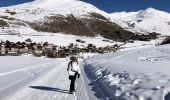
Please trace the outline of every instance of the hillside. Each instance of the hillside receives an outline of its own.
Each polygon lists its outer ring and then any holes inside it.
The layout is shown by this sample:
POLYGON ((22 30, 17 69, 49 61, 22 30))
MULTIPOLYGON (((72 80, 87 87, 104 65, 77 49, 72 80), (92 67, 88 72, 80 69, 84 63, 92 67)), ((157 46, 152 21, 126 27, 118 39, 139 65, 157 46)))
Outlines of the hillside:
POLYGON ((124 41, 132 39, 135 40, 148 40, 152 38, 156 38, 155 36, 148 34, 150 35, 145 36, 136 34, 136 33, 128 31, 123 28, 115 23, 111 21, 110 16, 109 14, 105 12, 100 10, 94 6, 84 2, 77 0, 35 0, 35 1, 8 7, 0 8, 0 25, 1 29, 0 32, 3 34, 23 34, 23 32, 26 32, 27 34, 39 32, 43 32, 62 33, 75 35, 82 36, 88 36, 92 37, 99 36, 117 41, 124 41))
POLYGON ((141 10, 136 12, 119 12, 113 13, 111 14, 112 18, 112 20, 114 20, 117 24, 130 31, 134 32, 145 33, 145 34, 148 33, 157 33, 163 35, 170 35, 170 13, 169 13, 162 11, 157 10, 153 8, 149 8, 145 10, 141 10))

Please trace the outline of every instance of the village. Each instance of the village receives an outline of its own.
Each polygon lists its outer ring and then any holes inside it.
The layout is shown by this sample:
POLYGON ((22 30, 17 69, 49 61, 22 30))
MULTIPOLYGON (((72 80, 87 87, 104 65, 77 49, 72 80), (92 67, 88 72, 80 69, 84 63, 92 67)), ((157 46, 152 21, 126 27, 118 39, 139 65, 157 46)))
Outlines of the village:
MULTIPOLYGON (((8 41, 2 41, 1 39, 0 46, 0 56, 8 56, 6 55, 14 56, 18 56, 26 54, 30 54, 34 56, 39 57, 43 56, 51 58, 61 58, 74 55, 79 55, 83 53, 102 53, 100 54, 107 53, 116 52, 121 46, 125 44, 125 43, 120 45, 116 44, 113 44, 113 46, 99 47, 94 46, 96 45, 90 44, 89 44, 85 47, 79 47, 79 45, 77 44, 70 43, 70 45, 66 46, 60 46, 52 44, 47 42, 41 43, 32 42, 32 40, 31 39, 27 39, 23 42, 16 42, 16 43, 8 41)), ((76 42, 84 43, 86 41, 83 41, 79 39, 77 39, 76 42)))

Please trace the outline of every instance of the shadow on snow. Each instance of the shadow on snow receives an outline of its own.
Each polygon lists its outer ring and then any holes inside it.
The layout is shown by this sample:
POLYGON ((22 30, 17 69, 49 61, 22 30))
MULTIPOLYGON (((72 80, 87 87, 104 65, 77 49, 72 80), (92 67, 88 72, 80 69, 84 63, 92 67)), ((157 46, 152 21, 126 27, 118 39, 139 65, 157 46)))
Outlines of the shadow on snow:
POLYGON ((40 90, 49 91, 59 92, 63 93, 67 93, 68 95, 69 91, 69 90, 62 89, 50 87, 44 86, 28 86, 31 88, 40 90))
POLYGON ((165 96, 165 100, 170 100, 170 93, 169 93, 165 96))
MULTIPOLYGON (((88 84, 91 88, 91 89, 94 93, 94 94, 98 99, 103 100, 121 100, 113 95, 116 91, 115 91, 116 89, 111 92, 110 92, 105 88, 106 87, 102 85, 105 83, 101 83, 101 82, 100 78, 97 78, 93 73, 91 68, 93 68, 93 65, 92 67, 89 63, 88 65, 85 61, 85 65, 84 68, 85 74, 90 81, 90 83, 88 84)), ((110 73, 106 70, 105 69, 102 73, 104 74, 102 75, 106 75, 110 73)))

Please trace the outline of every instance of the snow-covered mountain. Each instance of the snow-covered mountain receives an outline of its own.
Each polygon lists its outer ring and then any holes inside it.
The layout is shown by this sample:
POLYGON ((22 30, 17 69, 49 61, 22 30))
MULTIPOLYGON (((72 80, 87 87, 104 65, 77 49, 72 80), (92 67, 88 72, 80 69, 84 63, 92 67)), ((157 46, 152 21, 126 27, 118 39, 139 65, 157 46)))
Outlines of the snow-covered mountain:
MULTIPOLYGON (((79 0, 34 0, 34 1, 22 4, 16 5, 13 6, 0 8, 0 33, 5 34, 23 34, 38 33, 39 31, 44 32, 59 33, 63 33, 81 36, 88 36, 92 37, 97 36, 101 36, 105 38, 112 39, 116 41, 125 41, 130 39, 139 40, 148 40, 148 38, 148 37, 139 36, 132 32, 126 30, 121 27, 115 23, 111 20, 110 14, 107 13, 99 9, 92 5, 79 0), (147 38, 147 39, 143 39, 143 38, 147 38)), ((150 38, 154 37, 150 36, 150 38)))
POLYGON ((133 32, 146 33, 150 33, 154 32, 159 33, 163 35, 170 35, 170 13, 165 12, 157 10, 153 8, 149 8, 145 10, 141 10, 137 12, 119 12, 113 13, 111 14, 112 18, 112 20, 116 22, 118 24, 126 29, 127 29, 133 32))
POLYGON ((36 21, 44 18, 44 16, 52 15, 57 14, 65 15, 72 14, 76 17, 84 17, 81 15, 88 14, 91 12, 95 12, 98 13, 107 17, 108 15, 108 14, 92 5, 78 0, 34 0, 34 1, 26 3, 3 8, 3 10, 4 10, 8 9, 12 11, 16 11, 17 14, 14 16, 17 18, 19 18, 23 20, 32 21, 36 20, 36 21), (39 16, 36 16, 37 15, 39 16))
MULTIPOLYGON (((22 4, 16 5, 13 6, 0 8, 0 20, 4 20, 10 27, 10 29, 14 28, 15 31, 17 26, 18 27, 17 30, 23 30, 23 25, 25 29, 25 25, 30 32, 37 32, 31 29, 34 28, 30 26, 32 25, 28 25, 28 21, 29 23, 33 23, 35 25, 36 22, 38 24, 37 27, 43 25, 43 22, 48 22, 49 24, 51 20, 52 21, 56 23, 56 20, 55 21, 51 19, 49 22, 49 20, 50 18, 55 16, 56 19, 60 20, 61 20, 61 22, 65 21, 69 21, 65 18, 71 17, 82 18, 87 17, 85 18, 90 18, 90 14, 93 12, 95 12, 97 14, 101 14, 101 15, 106 17, 110 15, 92 5, 78 0, 34 0, 34 1, 22 4), (21 26, 22 28, 20 28, 21 26), (70 15, 72 16, 69 16, 70 15)), ((39 30, 37 31, 41 31, 43 30, 39 30)))

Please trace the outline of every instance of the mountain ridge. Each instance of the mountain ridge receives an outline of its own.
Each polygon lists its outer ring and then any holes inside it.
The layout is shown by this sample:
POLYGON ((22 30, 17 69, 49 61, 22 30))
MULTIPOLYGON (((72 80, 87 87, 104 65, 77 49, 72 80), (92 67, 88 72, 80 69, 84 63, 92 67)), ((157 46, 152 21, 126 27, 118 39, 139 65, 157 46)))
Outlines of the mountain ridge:
POLYGON ((114 19, 116 23, 126 29, 133 32, 146 33, 150 33, 154 32, 159 33, 163 35, 170 35, 170 13, 169 13, 162 11, 157 10, 153 8, 148 8, 144 10, 140 10, 136 12, 121 12, 111 13, 112 19, 113 21, 114 19))
POLYGON ((139 40, 148 40, 152 38, 153 38, 151 34, 146 34, 150 36, 142 36, 130 31, 124 29, 120 26, 113 22, 109 14, 101 10, 90 4, 77 0, 65 0, 61 2, 61 0, 49 0, 51 1, 43 0, 35 0, 35 1, 17 5, 8 7, 0 8, 1 16, 0 14, 0 19, 2 19, 8 23, 9 29, 13 29, 14 31, 18 31, 19 34, 21 34, 21 30, 26 27, 29 35, 29 31, 32 32, 37 32, 41 31, 43 32, 62 33, 60 32, 74 35, 87 36, 101 36, 105 38, 112 39, 116 41, 126 41, 130 39, 139 40))

